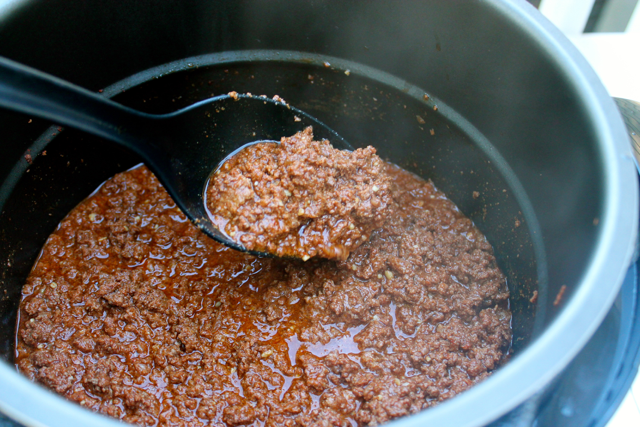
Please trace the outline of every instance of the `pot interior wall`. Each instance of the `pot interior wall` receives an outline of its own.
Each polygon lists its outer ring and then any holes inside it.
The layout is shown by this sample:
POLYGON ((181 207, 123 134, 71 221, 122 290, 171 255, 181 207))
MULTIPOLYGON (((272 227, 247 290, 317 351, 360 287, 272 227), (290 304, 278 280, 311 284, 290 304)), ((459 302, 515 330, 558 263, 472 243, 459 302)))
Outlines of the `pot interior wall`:
MULTIPOLYGON (((514 311, 514 351, 521 349, 530 340, 536 305, 529 301, 537 287, 537 267, 527 221, 512 191, 512 185, 494 165, 496 161, 486 156, 473 139, 432 107, 433 102, 418 98, 368 77, 330 67, 281 61, 241 61, 189 69, 154 79, 156 71, 147 72, 146 82, 121 92, 131 81, 110 90, 120 92, 115 99, 134 108, 153 113, 169 112, 204 98, 233 90, 258 94, 279 95, 292 104, 315 116, 335 129, 356 147, 374 145, 382 157, 434 182, 479 226, 494 246, 501 266, 507 275, 512 295, 511 304, 514 311)), ((4 359, 11 360, 13 352, 15 315, 21 287, 46 238, 65 215, 107 178, 140 162, 136 156, 114 145, 72 130, 56 131, 55 137, 48 133, 32 147, 33 164, 21 159, 24 172, 0 214, 0 244, 7 252, 2 267, 5 279, 1 285, 7 296, 0 304, 3 325, 0 346, 4 359)), ((211 56, 210 61, 214 62, 219 58, 211 56)))

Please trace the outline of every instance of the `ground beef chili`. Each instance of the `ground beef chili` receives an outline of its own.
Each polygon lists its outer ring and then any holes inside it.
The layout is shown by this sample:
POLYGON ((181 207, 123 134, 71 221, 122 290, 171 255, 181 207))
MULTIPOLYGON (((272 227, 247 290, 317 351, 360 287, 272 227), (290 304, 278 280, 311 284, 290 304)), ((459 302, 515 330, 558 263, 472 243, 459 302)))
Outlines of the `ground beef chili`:
POLYGON ((383 172, 388 176, 391 212, 384 224, 342 262, 315 258, 307 262, 256 257, 224 247, 198 231, 182 214, 152 174, 144 166, 116 175, 76 208, 61 223, 48 240, 23 289, 17 337, 17 366, 22 373, 85 407, 135 424, 167 426, 244 425, 327 426, 374 425, 428 408, 463 391, 485 378, 505 360, 511 338, 507 286, 487 240, 434 185, 387 163, 383 172))
POLYGON ((350 152, 333 148, 328 141, 314 141, 311 127, 290 137, 282 138, 281 143, 263 143, 249 146, 223 164, 213 175, 206 189, 206 203, 212 222, 233 240, 249 249, 306 260, 315 256, 332 259, 346 260, 350 252, 366 241, 373 230, 380 228, 390 209, 389 176, 384 173, 384 164, 372 146, 350 152))

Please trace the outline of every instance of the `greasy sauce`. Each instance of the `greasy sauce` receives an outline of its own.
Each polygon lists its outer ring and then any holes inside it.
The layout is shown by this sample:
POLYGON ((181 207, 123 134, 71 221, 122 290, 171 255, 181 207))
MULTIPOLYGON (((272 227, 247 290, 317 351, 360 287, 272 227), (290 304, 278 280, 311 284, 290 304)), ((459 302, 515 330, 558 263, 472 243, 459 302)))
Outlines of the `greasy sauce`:
POLYGON ((17 366, 21 373, 87 408, 139 425, 179 426, 232 425, 373 425, 420 411, 460 393, 485 378, 505 360, 511 339, 507 286, 485 237, 434 186, 396 167, 384 165, 392 198, 386 222, 343 261, 312 259, 306 262, 255 257, 224 247, 200 233, 179 210, 155 178, 144 166, 117 175, 72 211, 49 238, 24 287, 18 331, 17 366))

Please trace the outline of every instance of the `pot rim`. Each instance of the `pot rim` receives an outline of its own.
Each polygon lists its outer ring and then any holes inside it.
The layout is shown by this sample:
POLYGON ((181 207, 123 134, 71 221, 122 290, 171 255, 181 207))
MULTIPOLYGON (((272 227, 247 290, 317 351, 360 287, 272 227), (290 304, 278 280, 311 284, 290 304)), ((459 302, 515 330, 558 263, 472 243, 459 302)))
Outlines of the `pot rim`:
MULTIPOLYGON (((513 409, 541 389, 566 367, 593 334, 610 308, 618 292, 630 263, 635 246, 638 223, 638 186, 637 173, 624 124, 614 102, 590 66, 568 39, 532 6, 524 0, 485 0, 486 7, 493 7, 502 15, 526 30, 571 80, 592 122, 599 141, 599 149, 605 177, 604 188, 605 199, 596 246, 589 265, 571 298, 567 299, 556 319, 523 351, 481 383, 453 398, 425 411, 390 422, 389 425, 408 427, 429 424, 445 427, 467 427, 487 424, 513 409), (603 282, 611 285, 600 286, 603 282)), ((105 427, 123 426, 120 421, 86 410, 22 376, 9 364, 3 361, 0 365, 0 378, 4 379, 0 391, 0 411, 19 422, 29 426, 67 426, 71 425, 105 427)), ((156 68, 173 67, 188 60, 180 60, 156 68)), ((136 75, 124 80, 135 84, 136 75)), ((111 86, 121 86, 123 80, 111 86)))

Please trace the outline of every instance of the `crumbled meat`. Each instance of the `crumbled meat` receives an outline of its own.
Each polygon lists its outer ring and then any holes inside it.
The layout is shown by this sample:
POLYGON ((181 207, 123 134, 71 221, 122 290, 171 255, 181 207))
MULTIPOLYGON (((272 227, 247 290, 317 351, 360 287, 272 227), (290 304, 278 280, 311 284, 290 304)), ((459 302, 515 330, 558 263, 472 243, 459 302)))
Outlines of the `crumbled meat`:
MULTIPOLYGON (((468 219, 430 183, 383 162, 377 177, 380 197, 389 213, 378 228, 366 232, 369 241, 350 248, 350 257, 336 261, 315 258, 306 262, 255 257, 226 248, 199 232, 178 209, 156 179, 144 166, 116 175, 70 213, 49 238, 23 289, 16 359, 20 372, 87 408, 137 425, 180 426, 239 425, 332 426, 375 425, 426 409, 469 388, 486 377, 506 359, 511 339, 507 287, 489 244, 468 219)), ((377 216, 368 206, 360 213, 377 216)), ((351 204, 348 208, 357 213, 361 207, 351 204)), ((329 149, 318 142, 317 150, 329 149)))
POLYGON ((346 259, 351 252, 367 240, 371 232, 380 227, 390 210, 389 176, 384 173, 384 162, 376 155, 373 146, 351 152, 334 149, 328 141, 314 141, 311 127, 290 137, 281 139, 281 143, 263 143, 250 146, 226 162, 214 173, 206 191, 207 205, 213 223, 235 241, 247 248, 306 260, 315 256, 332 259, 346 259))

